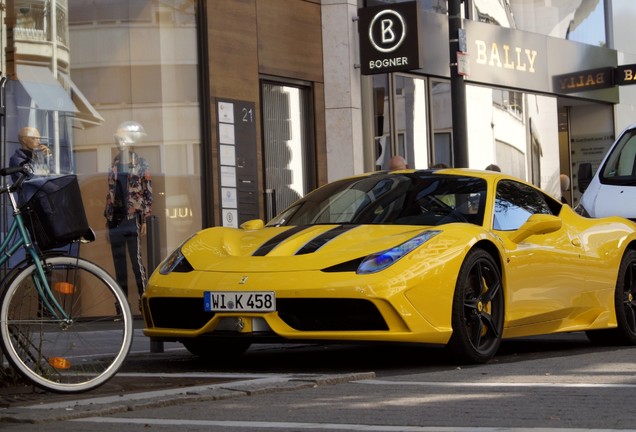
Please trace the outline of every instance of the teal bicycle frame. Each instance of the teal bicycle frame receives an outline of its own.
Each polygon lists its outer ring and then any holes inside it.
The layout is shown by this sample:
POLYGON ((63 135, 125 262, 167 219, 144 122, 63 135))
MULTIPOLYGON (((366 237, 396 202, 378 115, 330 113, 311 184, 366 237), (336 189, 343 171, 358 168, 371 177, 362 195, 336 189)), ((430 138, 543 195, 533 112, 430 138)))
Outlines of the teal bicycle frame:
POLYGON ((1 191, 8 194, 13 208, 13 219, 5 237, 0 245, 0 266, 4 265, 18 250, 24 249, 35 265, 37 272, 37 277, 33 277, 34 283, 44 307, 57 319, 68 321, 69 317, 62 307, 51 293, 51 288, 46 278, 46 273, 39 253, 32 241, 30 234, 25 226, 23 216, 18 206, 10 184, 2 188, 1 191))

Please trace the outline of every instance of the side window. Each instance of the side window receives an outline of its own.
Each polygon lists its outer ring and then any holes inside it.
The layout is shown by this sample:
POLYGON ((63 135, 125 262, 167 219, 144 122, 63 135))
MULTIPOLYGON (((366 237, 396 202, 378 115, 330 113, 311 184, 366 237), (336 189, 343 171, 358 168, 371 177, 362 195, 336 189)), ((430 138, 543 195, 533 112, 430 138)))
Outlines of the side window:
POLYGON ((524 184, 507 180, 498 182, 495 203, 495 212, 493 222, 493 229, 506 231, 518 229, 532 214, 553 214, 544 197, 536 190, 524 184))
POLYGON ((612 151, 612 153, 607 162, 602 173, 604 178, 632 176, 636 175, 635 163, 636 161, 636 133, 632 132, 624 135, 621 139, 621 142, 616 145, 612 151))

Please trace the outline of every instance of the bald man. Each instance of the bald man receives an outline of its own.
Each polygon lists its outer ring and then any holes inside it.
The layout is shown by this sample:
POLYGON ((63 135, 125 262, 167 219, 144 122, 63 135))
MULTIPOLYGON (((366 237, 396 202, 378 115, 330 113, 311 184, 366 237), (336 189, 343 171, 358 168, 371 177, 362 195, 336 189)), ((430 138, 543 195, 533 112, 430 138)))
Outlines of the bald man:
POLYGON ((392 157, 389 161, 389 169, 390 171, 407 169, 408 167, 406 160, 401 156, 397 155, 392 157))

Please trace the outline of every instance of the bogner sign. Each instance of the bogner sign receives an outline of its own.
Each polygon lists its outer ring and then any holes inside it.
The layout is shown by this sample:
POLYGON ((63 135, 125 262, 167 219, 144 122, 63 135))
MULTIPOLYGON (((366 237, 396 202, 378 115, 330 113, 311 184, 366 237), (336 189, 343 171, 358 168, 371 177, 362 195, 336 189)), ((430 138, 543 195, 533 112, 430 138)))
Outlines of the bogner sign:
POLYGON ((419 15, 417 2, 406 2, 383 6, 363 8, 358 10, 359 23, 358 27, 360 43, 361 73, 365 75, 420 69, 419 41, 420 37, 419 15))

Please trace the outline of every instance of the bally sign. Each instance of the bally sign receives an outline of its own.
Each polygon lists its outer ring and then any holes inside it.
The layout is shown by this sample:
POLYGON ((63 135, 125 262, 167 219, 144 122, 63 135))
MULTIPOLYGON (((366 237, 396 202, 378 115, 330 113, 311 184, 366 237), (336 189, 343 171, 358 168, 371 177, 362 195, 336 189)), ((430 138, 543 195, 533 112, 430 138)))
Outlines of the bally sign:
POLYGON ((417 2, 406 2, 384 6, 362 8, 358 10, 359 20, 361 73, 365 75, 420 69, 419 42, 419 16, 417 2))
POLYGON ((562 75, 553 77, 553 85, 556 91, 563 94, 607 88, 614 86, 614 69, 610 67, 599 68, 562 75))
POLYGON ((622 65, 617 67, 615 74, 615 81, 616 85, 629 85, 636 84, 636 64, 631 64, 629 65, 622 65))

